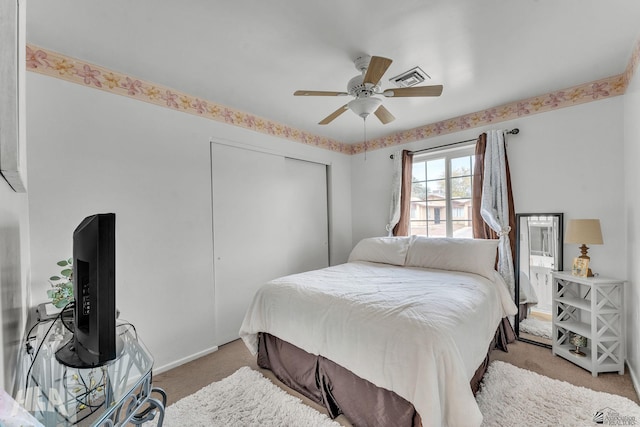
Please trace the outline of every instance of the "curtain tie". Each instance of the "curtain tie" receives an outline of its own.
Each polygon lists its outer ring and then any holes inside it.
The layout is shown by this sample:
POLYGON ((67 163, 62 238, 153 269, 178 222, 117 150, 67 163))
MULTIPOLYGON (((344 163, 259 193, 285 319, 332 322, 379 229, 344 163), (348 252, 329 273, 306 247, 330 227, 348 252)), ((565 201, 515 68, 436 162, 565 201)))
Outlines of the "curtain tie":
POLYGON ((505 236, 509 234, 511 230, 511 226, 508 226, 508 225, 503 228, 497 233, 499 237, 505 236))

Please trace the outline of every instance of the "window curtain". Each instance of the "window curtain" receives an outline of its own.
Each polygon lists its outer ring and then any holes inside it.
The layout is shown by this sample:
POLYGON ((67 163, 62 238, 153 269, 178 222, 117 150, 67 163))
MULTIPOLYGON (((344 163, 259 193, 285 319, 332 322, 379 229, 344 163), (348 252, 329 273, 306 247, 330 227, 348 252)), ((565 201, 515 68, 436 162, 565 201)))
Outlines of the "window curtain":
MULTIPOLYGON (((474 238, 491 239, 500 239, 497 269, 504 278, 513 297, 514 293, 514 274, 513 261, 515 257, 515 215, 509 166, 505 147, 503 131, 490 131, 480 135, 476 144, 473 183, 473 204, 472 221, 474 238)), ((496 345, 506 351, 506 343, 515 341, 515 334, 509 320, 504 318, 496 336, 496 345)))
POLYGON ((389 223, 385 226, 389 236, 393 236, 393 230, 400 220, 401 208, 402 178, 402 151, 396 151, 393 155, 393 165, 392 188, 391 202, 390 204, 389 223))
POLYGON ((515 256, 515 213, 508 160, 506 154, 503 131, 489 131, 480 135, 476 144, 473 183, 473 210, 472 221, 474 238, 491 239, 501 239, 499 246, 498 270, 503 276, 508 285, 512 296, 514 291, 514 277, 513 260, 515 256))
POLYGON ((409 232, 409 226, 411 202, 412 171, 413 153, 407 150, 402 150, 394 153, 394 165, 393 186, 390 213, 390 221, 386 228, 390 236, 407 236, 409 232))

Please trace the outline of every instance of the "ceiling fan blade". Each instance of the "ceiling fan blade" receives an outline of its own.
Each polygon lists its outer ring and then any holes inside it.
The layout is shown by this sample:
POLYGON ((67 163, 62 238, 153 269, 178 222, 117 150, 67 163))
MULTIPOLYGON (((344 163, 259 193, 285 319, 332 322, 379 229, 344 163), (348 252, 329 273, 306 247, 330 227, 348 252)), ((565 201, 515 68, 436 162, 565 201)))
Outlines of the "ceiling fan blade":
POLYGON ((294 96, 345 96, 349 94, 345 92, 321 91, 301 90, 297 90, 299 91, 294 92, 294 96))
POLYGON ((348 106, 347 103, 332 113, 324 119, 317 124, 324 125, 328 124, 343 113, 348 110, 348 106))
POLYGON ((380 105, 376 110, 374 113, 379 120, 384 124, 390 123, 391 121, 395 120, 395 117, 382 105, 380 105))
POLYGON ((423 86, 403 88, 391 89, 386 90, 381 94, 387 97, 431 97, 440 96, 443 90, 443 85, 435 85, 433 86, 423 86))
POLYGON ((364 78, 363 83, 369 83, 375 86, 380 80, 392 62, 392 60, 384 57, 372 56, 364 78))

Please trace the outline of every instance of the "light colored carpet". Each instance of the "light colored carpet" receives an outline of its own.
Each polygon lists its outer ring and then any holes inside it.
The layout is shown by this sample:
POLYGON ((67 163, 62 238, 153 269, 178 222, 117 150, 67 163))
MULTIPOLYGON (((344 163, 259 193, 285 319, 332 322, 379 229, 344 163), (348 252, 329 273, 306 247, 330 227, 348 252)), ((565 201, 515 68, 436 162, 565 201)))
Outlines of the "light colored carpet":
POLYGON ((519 326, 521 332, 528 333, 537 336, 549 339, 552 339, 552 325, 550 321, 542 321, 538 319, 531 317, 532 318, 527 318, 521 321, 519 326))
POLYGON ((258 426, 264 427, 297 426, 339 427, 340 426, 325 415, 302 403, 300 399, 290 395, 272 383, 258 372, 248 367, 242 367, 227 378, 209 385, 169 406, 166 410, 164 427, 183 426, 197 427, 258 426))
MULTIPOLYGON (((598 420, 605 425, 640 425, 640 407, 635 402, 620 396, 595 391, 543 376, 501 361, 493 361, 484 377, 481 390, 476 399, 484 418, 483 427, 540 426, 576 426, 595 425, 598 420)), ((164 426, 170 427, 187 425, 191 427, 242 426, 306 426, 335 427, 340 425, 279 388, 257 371, 245 366, 226 378, 211 384, 169 406, 166 411, 164 426)))
POLYGON ((598 418, 605 425, 636 425, 640 423, 640 407, 635 402, 620 396, 595 391, 543 376, 500 361, 493 361, 484 377, 481 390, 476 399, 484 418, 483 426, 576 426, 595 425, 598 418))
MULTIPOLYGON (((219 381, 227 377, 243 366, 248 366, 261 373, 279 387, 301 399, 308 405, 323 413, 327 413, 323 408, 279 382, 270 370, 262 370, 257 366, 255 356, 251 355, 242 340, 237 340, 220 347, 218 351, 165 372, 153 376, 154 386, 163 388, 168 393, 168 403, 171 404, 194 393, 200 389, 215 381, 219 381)), ((491 351, 491 362, 500 361, 523 368, 523 372, 533 371, 542 375, 564 381, 593 390, 624 396, 640 404, 628 371, 622 376, 616 372, 600 374, 596 377, 592 377, 591 373, 558 356, 553 356, 550 349, 517 341, 509 345, 509 353, 498 350, 491 351)), ((510 388, 505 393, 507 403, 514 399, 516 391, 510 388)), ((351 426, 348 420, 342 415, 335 419, 343 426, 351 426)), ((596 425, 593 423, 585 423, 585 425, 596 425)), ((518 380, 512 380, 514 385, 518 380)))

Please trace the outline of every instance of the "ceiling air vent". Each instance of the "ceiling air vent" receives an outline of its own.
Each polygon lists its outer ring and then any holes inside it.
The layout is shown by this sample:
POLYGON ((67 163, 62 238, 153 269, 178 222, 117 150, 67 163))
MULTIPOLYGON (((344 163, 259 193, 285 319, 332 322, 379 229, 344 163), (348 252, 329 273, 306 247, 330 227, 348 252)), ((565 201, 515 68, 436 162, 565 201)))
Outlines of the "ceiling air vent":
POLYGON ((430 80, 430 76, 425 73, 418 65, 412 69, 392 78, 389 79, 390 82, 401 88, 414 86, 423 82, 428 78, 430 80))

